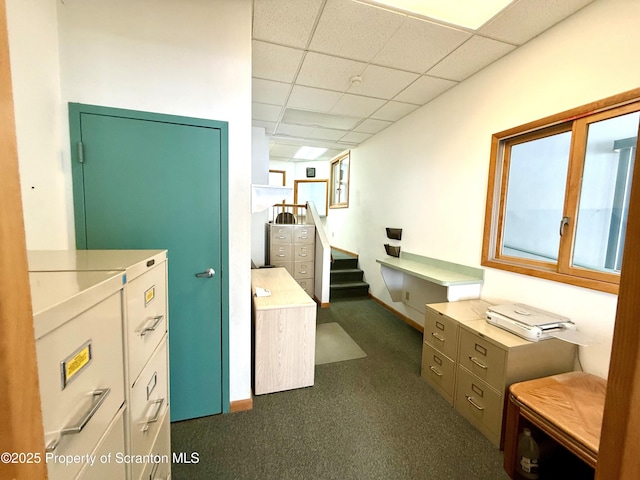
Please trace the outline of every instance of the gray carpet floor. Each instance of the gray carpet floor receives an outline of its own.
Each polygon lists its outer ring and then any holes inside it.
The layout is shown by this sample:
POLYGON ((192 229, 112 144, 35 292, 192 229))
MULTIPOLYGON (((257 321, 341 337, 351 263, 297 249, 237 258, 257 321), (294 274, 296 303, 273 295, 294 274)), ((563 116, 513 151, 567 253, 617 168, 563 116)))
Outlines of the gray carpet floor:
POLYGON ((502 454, 420 378, 422 335, 373 301, 363 299, 332 301, 330 309, 318 309, 318 323, 338 322, 368 356, 364 358, 316 366, 315 383, 313 387, 254 397, 253 410, 174 423, 171 430, 173 452, 198 452, 199 464, 173 464, 173 480, 224 479, 363 479, 508 480, 502 468, 502 454))

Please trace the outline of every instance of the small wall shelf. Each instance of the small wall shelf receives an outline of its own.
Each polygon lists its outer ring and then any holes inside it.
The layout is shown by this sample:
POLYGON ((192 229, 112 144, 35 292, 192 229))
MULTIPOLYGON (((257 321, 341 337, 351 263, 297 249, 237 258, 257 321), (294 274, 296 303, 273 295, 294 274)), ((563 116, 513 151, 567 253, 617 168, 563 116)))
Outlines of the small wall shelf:
POLYGON ((422 313, 425 313, 425 304, 429 303, 475 299, 480 297, 480 292, 484 279, 484 269, 476 268, 410 253, 402 252, 399 258, 390 257, 375 260, 381 265, 381 273, 393 301, 397 302, 401 301, 422 313))

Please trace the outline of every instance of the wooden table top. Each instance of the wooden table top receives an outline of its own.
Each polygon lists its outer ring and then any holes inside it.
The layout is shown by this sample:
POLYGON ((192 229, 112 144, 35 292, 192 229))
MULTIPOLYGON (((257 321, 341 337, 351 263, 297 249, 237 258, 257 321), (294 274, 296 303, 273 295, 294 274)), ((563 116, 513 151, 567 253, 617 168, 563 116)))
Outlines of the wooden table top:
POLYGON ((570 372, 548 377, 513 384, 510 388, 511 395, 522 405, 563 432, 566 436, 591 450, 596 458, 599 447, 606 389, 606 380, 584 372, 570 372))

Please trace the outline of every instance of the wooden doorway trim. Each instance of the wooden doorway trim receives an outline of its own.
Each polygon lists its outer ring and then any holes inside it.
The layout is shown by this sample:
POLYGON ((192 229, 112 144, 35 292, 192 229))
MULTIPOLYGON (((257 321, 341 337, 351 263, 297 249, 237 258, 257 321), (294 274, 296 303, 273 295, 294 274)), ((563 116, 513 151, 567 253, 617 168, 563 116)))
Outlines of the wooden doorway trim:
POLYGON ((44 442, 31 303, 17 152, 6 17, 5 0, 0 0, 0 172, 0 203, 2 207, 0 218, 0 316, 0 415, 0 452, 10 452, 39 455, 39 463, 0 463, 0 478, 17 479, 37 479, 46 478, 47 474, 44 452, 44 442))

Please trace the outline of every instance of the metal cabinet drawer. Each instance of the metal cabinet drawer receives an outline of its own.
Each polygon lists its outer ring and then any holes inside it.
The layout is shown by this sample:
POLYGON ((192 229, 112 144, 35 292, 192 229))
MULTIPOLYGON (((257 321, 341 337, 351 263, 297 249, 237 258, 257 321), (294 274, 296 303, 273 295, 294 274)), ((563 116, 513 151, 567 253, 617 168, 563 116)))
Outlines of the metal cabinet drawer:
POLYGON ((314 250, 313 245, 305 244, 295 244, 294 259, 296 261, 301 261, 314 262, 314 250))
POLYGON ((441 314, 427 308, 425 316, 424 341, 428 343, 444 354, 452 360, 456 360, 458 328, 459 329, 457 322, 441 314))
MULTIPOLYGON (((130 450, 132 455, 145 455, 149 454, 159 430, 164 415, 168 408, 168 378, 167 345, 166 335, 132 387, 130 394, 130 450)), ((140 464, 132 464, 132 478, 139 478, 144 466, 140 464)))
MULTIPOLYGON (((81 455, 91 453, 107 430, 124 401, 122 321, 122 291, 120 290, 87 310, 61 325, 36 341, 41 400, 45 441, 48 452, 54 455, 81 455)), ((82 467, 80 463, 68 465, 48 461, 49 479, 74 478, 82 467)))
MULTIPOLYGON (((151 458, 155 460, 155 463, 148 463, 144 465, 144 468, 138 480, 166 480, 170 479, 171 473, 171 468, 172 456, 170 438, 170 419, 167 411, 161 425, 156 439, 151 449, 151 458)), ((187 459, 192 461, 196 459, 191 458, 192 453, 189 453, 187 459)), ((183 452, 177 452, 179 456, 183 452)))
POLYGON ((438 391, 451 403, 453 403, 453 399, 455 380, 455 366, 453 361, 439 352, 427 343, 423 343, 421 376, 438 391))
POLYGON ((280 226, 272 225, 270 231, 270 238, 271 244, 288 244, 292 243, 292 238, 293 230, 292 226, 280 226))
POLYGON ((480 380, 462 367, 458 367, 458 372, 457 387, 455 401, 455 408, 460 413, 489 438, 495 445, 499 445, 502 425, 503 396, 490 387, 488 384, 480 380))
POLYGON ((313 298, 315 293, 314 290, 314 279, 306 278, 304 279, 296 279, 297 282, 311 298, 313 298))
POLYGON ((309 278, 313 278, 314 274, 314 266, 313 262, 306 262, 295 262, 294 265, 294 275, 293 275, 295 279, 309 278))
POLYGON ((167 293, 166 264, 164 262, 150 269, 127 284, 126 292, 127 304, 127 322, 126 333, 128 358, 129 378, 130 383, 134 382, 151 355, 167 332, 167 293))
POLYGON ((300 244, 310 244, 314 243, 315 237, 315 227, 306 225, 293 226, 293 243, 300 244))
POLYGON ((126 463, 115 456, 125 452, 124 441, 124 407, 122 407, 103 438, 96 449, 92 454, 96 460, 92 466, 86 462, 76 480, 107 480, 122 479, 126 478, 126 463), (107 461, 100 460, 105 458, 107 461))
POLYGON ((291 261, 293 260, 292 251, 292 244, 272 244, 269 253, 270 259, 270 263, 274 265, 274 262, 291 261))
POLYGON ((463 366, 469 371, 488 383, 500 392, 504 387, 504 383, 506 352, 497 346, 466 330, 461 327, 460 337, 459 364, 463 366))

